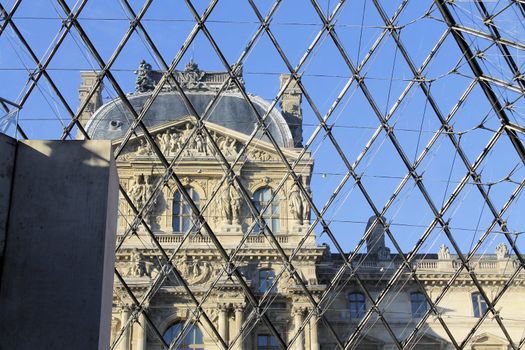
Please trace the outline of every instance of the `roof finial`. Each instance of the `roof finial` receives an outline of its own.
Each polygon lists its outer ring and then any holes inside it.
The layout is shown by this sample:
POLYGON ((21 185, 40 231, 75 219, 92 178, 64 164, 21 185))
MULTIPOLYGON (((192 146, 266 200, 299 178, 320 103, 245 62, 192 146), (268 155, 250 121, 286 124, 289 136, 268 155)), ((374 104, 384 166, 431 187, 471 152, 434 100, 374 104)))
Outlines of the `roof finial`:
POLYGON ((188 72, 199 72, 199 70, 198 65, 194 62, 193 58, 190 58, 189 62, 185 65, 185 69, 184 70, 188 72))

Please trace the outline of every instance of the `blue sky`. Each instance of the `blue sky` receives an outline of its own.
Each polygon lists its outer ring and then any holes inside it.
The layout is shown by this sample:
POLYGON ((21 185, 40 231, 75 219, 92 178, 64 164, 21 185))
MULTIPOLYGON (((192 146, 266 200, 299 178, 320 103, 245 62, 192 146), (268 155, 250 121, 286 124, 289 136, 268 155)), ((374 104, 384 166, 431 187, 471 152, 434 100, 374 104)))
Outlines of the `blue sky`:
MULTIPOLYGON (((414 77, 391 36, 387 34, 362 69, 362 76, 380 112, 385 116, 414 77)), ((323 117, 352 74, 331 39, 324 35, 301 70, 303 84, 323 117)), ((327 123, 333 127, 333 135, 350 163, 355 161, 379 125, 379 121, 359 87, 354 82, 327 123)), ((446 117, 472 81, 472 74, 453 38, 449 35, 422 74, 429 83, 431 94, 446 117)), ((415 83, 389 121, 400 145, 412 163, 441 125, 419 86, 415 83)), ((356 169, 362 176, 363 185, 379 210, 385 205, 407 171, 386 133, 382 131, 356 169)), ((274 15, 270 27, 292 65, 296 65, 323 25, 309 1, 285 0, 274 15)), ((229 63, 235 62, 260 24, 248 1, 219 1, 207 22, 207 26, 229 63)), ((348 56, 355 66, 364 59, 385 26, 371 1, 359 0, 345 4, 336 18, 335 29, 348 56)), ((450 121, 470 164, 478 157, 500 123, 477 84, 450 121)), ((401 39, 415 66, 419 67, 447 28, 431 1, 410 1, 397 22, 401 39)), ((19 112, 6 117, 17 118, 31 139, 58 139, 70 117, 46 81, 42 79, 19 112)), ((167 63, 171 61, 193 27, 193 19, 184 2, 154 1, 142 21, 167 63)), ((434 203, 439 208, 467 171, 447 135, 440 135, 427 156, 417 169, 434 203)), ((500 210, 525 174, 525 170, 506 136, 502 136, 480 166, 481 180, 496 209, 500 210)), ((90 0, 78 19, 106 62, 129 27, 128 16, 119 1, 90 0)), ((54 1, 22 2, 13 20, 39 58, 45 57, 60 30, 64 13, 54 1)), ((392 224, 391 229, 404 250, 409 251, 434 217, 414 182, 410 180, 385 215, 392 224)), ((78 105, 79 71, 99 68, 75 30, 66 38, 48 67, 48 72, 74 111, 78 105)), ((351 250, 364 232, 366 222, 372 211, 353 181, 348 181, 324 217, 333 221, 330 227, 345 249, 351 250)), ((471 181, 463 190, 446 215, 455 238, 464 251, 486 230, 493 217, 475 185, 471 181)), ((288 71, 266 34, 262 34, 243 65, 247 91, 271 101, 279 91, 279 74, 288 71)), ((18 102, 35 65, 12 30, 8 28, 0 37, 0 97, 18 102)), ((315 203, 322 208, 348 170, 330 140, 321 132, 312 142, 311 151, 316 161, 311 184, 315 203)), ((134 33, 113 66, 112 71, 124 91, 133 92, 135 78, 133 72, 142 58, 159 67, 141 35, 134 33)), ((511 75, 496 47, 486 40, 466 35, 471 47, 482 56, 480 62, 486 74, 511 83, 511 75)), ((525 37, 523 20, 514 8, 502 2, 489 3, 490 12, 501 13, 494 19, 506 39, 519 42, 525 37)), ((205 35, 200 32, 178 66, 179 70, 192 58, 205 70, 224 70, 205 35)), ((493 84, 501 103, 512 102, 512 108, 506 111, 513 122, 525 125, 523 96, 493 84)), ((459 23, 487 32, 473 4, 466 1, 454 5, 453 13, 459 23)), ((504 216, 511 232, 525 232, 524 199, 520 195, 504 216)), ((312 107, 303 99, 304 141, 308 140, 318 123, 312 107)), ((446 239, 440 230, 434 230, 422 250, 435 252, 446 239)), ((493 232, 480 252, 493 253, 496 245, 503 240, 502 233, 493 232)), ((382 0, 384 10, 390 17, 399 5, 398 1, 382 0)), ((523 71, 523 51, 511 49, 513 57, 523 71)), ((104 99, 108 100, 117 96, 109 83, 105 81, 104 99)), ((324 11, 333 11, 336 1, 319 1, 324 11)), ((272 1, 255 1, 265 16, 272 1)), ((208 3, 204 1, 194 1, 200 14, 208 3)), ((14 2, 2 0, 1 4, 9 10, 14 2)), ((135 11, 139 11, 142 1, 132 1, 135 11)), ((524 248, 523 238, 517 238, 518 247, 524 248)), ((13 126, 6 131, 14 135, 13 126)))

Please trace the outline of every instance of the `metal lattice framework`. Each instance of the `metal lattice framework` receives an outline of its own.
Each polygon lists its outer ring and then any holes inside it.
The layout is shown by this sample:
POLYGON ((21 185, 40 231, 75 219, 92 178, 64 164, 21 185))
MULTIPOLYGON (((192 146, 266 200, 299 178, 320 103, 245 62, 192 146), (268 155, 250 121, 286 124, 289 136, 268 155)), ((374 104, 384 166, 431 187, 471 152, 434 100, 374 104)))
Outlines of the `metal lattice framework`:
POLYGON ((132 210, 126 231, 119 239, 116 250, 141 227, 151 237, 163 269, 139 298, 128 285, 120 270, 115 269, 116 280, 133 304, 133 311, 119 332, 111 348, 116 348, 120 338, 134 323, 145 322, 163 348, 176 349, 193 323, 197 321, 205 325, 220 348, 232 349, 255 327, 262 324, 277 339, 280 349, 293 348, 303 331, 314 318, 330 335, 341 350, 356 347, 373 325, 381 326, 398 349, 412 348, 419 340, 429 319, 434 318, 449 337, 448 341, 457 349, 466 347, 486 320, 494 319, 512 349, 523 348, 525 337, 517 339, 510 334, 497 304, 520 277, 525 261, 520 249, 519 239, 524 223, 518 218, 525 208, 518 203, 525 183, 524 108, 525 79, 523 73, 525 3, 519 0, 493 1, 397 1, 339 1, 332 4, 314 0, 302 3, 309 8, 308 21, 314 21, 316 31, 297 61, 292 58, 275 18, 286 1, 276 0, 270 7, 251 0, 245 1, 256 29, 235 60, 228 59, 222 47, 228 38, 210 29, 211 18, 220 2, 213 0, 202 10, 191 0, 181 2, 189 14, 185 21, 193 25, 177 52, 169 58, 159 46, 145 16, 154 2, 146 0, 139 9, 129 0, 118 1, 128 28, 110 55, 102 54, 93 37, 86 29, 82 15, 90 0, 48 2, 61 26, 43 55, 33 48, 26 29, 20 29, 17 17, 24 9, 23 1, 0 1, 0 49, 8 41, 26 56, 28 76, 18 96, 0 96, 0 103, 5 114, 1 125, 14 125, 13 133, 22 138, 38 138, 30 123, 19 118, 28 102, 46 86, 54 102, 68 117, 60 120, 61 139, 68 139, 76 132, 90 139, 79 119, 90 99, 104 82, 113 97, 119 98, 133 119, 115 153, 117 160, 133 136, 143 137, 164 170, 144 206, 137 208, 124 187, 120 187, 121 197, 132 210), (167 83, 180 94, 186 108, 197 123, 191 134, 206 136, 224 173, 205 205, 196 206, 176 171, 190 137, 171 160, 162 151, 143 119, 167 83), (191 207, 196 225, 210 238, 210 247, 222 258, 222 272, 215 278, 202 297, 197 297, 173 261, 194 232, 190 229, 176 249, 166 249, 159 241, 146 219, 161 191, 172 183, 191 207), (286 274, 292 277, 310 305, 301 326, 285 339, 267 314, 274 297, 269 291, 261 296, 255 293, 237 267, 241 250, 256 227, 261 227, 267 244, 278 256, 283 268, 275 274, 274 287, 286 274), (206 121, 228 87, 234 84, 259 121, 233 162, 227 159, 207 128, 206 121), (229 75, 204 112, 199 114, 174 75, 199 37, 209 46, 208 51, 229 75), (245 161, 244 155, 262 133, 269 140, 286 171, 265 208, 258 209, 235 169, 245 161), (311 207, 312 217, 309 229, 294 249, 286 250, 263 218, 277 194, 291 178, 311 207), (311 130, 297 159, 290 161, 269 131, 269 116, 292 83, 300 89, 310 117, 311 130), (122 56, 129 56, 125 49, 133 36, 138 37, 164 74, 140 112, 133 107, 114 67, 122 56), (270 55, 289 75, 264 114, 260 113, 236 73, 250 59, 262 40, 275 49, 270 55), (223 184, 235 184, 253 221, 235 250, 225 249, 204 216, 213 200, 221 194, 223 184), (169 344, 163 339, 162 331, 150 316, 146 303, 168 279, 177 279, 193 303, 192 315, 184 324, 182 332, 169 344), (77 110, 50 65, 67 52, 60 50, 69 37, 76 44, 98 74, 96 83, 77 110), (294 266, 307 240, 316 234, 327 242, 343 262, 320 295, 314 295, 294 266), (223 288, 225 277, 243 290, 249 311, 239 334, 228 342, 221 335, 204 306, 214 290, 223 288), (439 307, 456 281, 466 275, 488 307, 465 335, 457 336, 439 307), (381 293, 371 293, 359 268, 364 244, 378 225, 384 226, 386 236, 401 262, 385 279, 381 293), (417 274, 415 260, 438 235, 451 246, 458 259, 457 269, 437 295, 429 295, 417 274), (315 201, 299 178, 298 167, 304 156, 326 146, 344 171, 331 184, 333 191, 323 202, 315 201), (510 246, 515 263, 498 292, 493 295, 487 293, 473 264, 493 241, 496 236, 510 246), (428 302, 429 310, 401 336, 394 331, 385 310, 391 297, 408 281, 414 284, 428 302), (338 332, 328 312, 335 296, 347 283, 354 283, 364 294, 370 307, 348 335, 338 332), (309 80, 309 69, 315 67, 317 54, 328 47, 331 55, 338 56, 341 74, 337 94, 322 108, 309 80), (351 193, 358 193, 360 201, 353 204, 366 206, 376 218, 350 248, 334 224, 339 209, 351 193), (431 221, 414 228, 418 234, 407 241, 398 230, 394 213, 408 191, 417 193, 418 205, 431 215, 431 221), (380 200, 368 179, 368 167, 385 143, 390 156, 396 158, 396 185, 390 190, 385 185, 386 201, 380 200), (349 102, 365 105, 371 125, 352 151, 336 131, 345 121, 339 118, 349 102), (464 238, 451 222, 454 212, 471 204, 462 202, 470 191, 476 192, 486 226, 469 233, 470 247, 462 242, 464 238), (412 103, 414 94, 421 96, 423 114, 415 148, 408 146, 399 120, 411 117, 402 111, 412 103), (426 172, 431 158, 440 153, 453 159, 451 167, 442 171, 448 178, 444 191, 438 191, 439 202, 426 172), (369 46, 361 55, 362 43, 358 44, 339 34, 347 29, 345 20, 352 11, 362 17, 359 39, 369 29, 369 46), (378 96, 372 65, 382 58, 385 43, 391 46, 391 55, 386 55, 384 85, 389 85, 387 99, 378 96), (429 35, 429 47, 415 51, 412 37, 404 34, 413 26, 420 23, 439 35, 429 35), (444 79, 445 85, 454 83, 451 77, 461 77, 460 93, 450 93, 448 102, 433 89, 444 79), (439 76, 431 69, 444 59, 442 51, 454 56, 455 64, 439 76), (509 170, 500 181, 493 181, 482 172, 489 165, 509 170), (460 118, 470 118, 471 129, 467 131, 458 116, 468 102, 480 105, 460 118), (464 141, 469 133, 483 131, 483 145, 477 148, 464 141), (432 120, 428 137, 421 137, 425 118, 432 120), (393 77, 399 66, 403 66, 403 79, 393 77), (493 155, 504 144, 504 156, 493 155), (513 188, 498 191, 500 183, 513 188), (374 24, 364 24, 367 17, 374 18, 374 24), (361 96, 357 103, 350 99, 355 95, 361 96))

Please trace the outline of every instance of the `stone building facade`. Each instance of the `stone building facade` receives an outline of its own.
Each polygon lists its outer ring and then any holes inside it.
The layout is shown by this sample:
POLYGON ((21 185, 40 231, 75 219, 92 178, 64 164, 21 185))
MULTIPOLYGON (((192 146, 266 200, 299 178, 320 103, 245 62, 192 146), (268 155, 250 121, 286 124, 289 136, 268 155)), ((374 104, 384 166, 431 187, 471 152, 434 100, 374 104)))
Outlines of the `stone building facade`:
MULTIPOLYGON (((510 343, 491 313, 465 344, 460 344, 488 308, 479 290, 466 272, 460 273, 437 307, 439 317, 434 314, 420 322, 429 308, 425 294, 432 300, 436 299, 459 266, 458 258, 443 245, 438 253, 419 256, 403 270, 401 277, 390 293, 381 294, 404 261, 386 247, 382 225, 376 225, 367 242, 367 252, 357 254, 352 267, 358 273, 359 281, 347 270, 341 273, 338 286, 329 294, 324 293, 345 264, 339 254, 332 253, 328 246, 316 243, 313 233, 309 235, 310 213, 308 202, 291 178, 280 184, 288 170, 267 137, 260 133, 252 135, 257 119, 251 107, 244 101, 239 87, 230 84, 207 114, 205 124, 210 133, 194 132, 199 124, 186 108, 181 97, 169 80, 144 117, 144 122, 194 202, 199 208, 225 251, 236 254, 235 265, 255 297, 268 296, 264 308, 276 330, 286 342, 293 340, 293 349, 337 349, 334 331, 343 342, 352 336, 355 340, 350 348, 377 349, 397 348, 392 336, 403 342, 416 326, 421 329, 408 346, 423 349, 445 349, 454 348, 443 322, 448 326, 459 345, 474 349, 510 349, 510 343), (211 136, 228 162, 238 159, 233 168, 257 209, 268 207, 263 215, 287 257, 294 253, 293 265, 309 293, 290 275, 279 253, 261 233, 240 190, 233 182, 223 181, 225 169, 210 143, 211 136), (329 320, 332 330, 319 318, 313 317, 310 296, 319 301, 325 318, 329 320), (367 316, 368 311, 375 308, 370 300, 381 296, 382 301, 376 311, 367 316), (356 328, 364 317, 369 319, 357 335, 356 328), (253 138, 248 148, 241 153, 243 146, 253 138), (390 329, 383 324, 381 317, 387 321, 390 329), (245 243, 236 251, 242 239, 245 243)), ((216 335, 202 317, 194 321, 195 302, 183 283, 164 267, 169 258, 197 300, 205 300, 201 306, 221 337, 235 349, 278 349, 277 340, 264 322, 254 322, 255 309, 241 286, 224 271, 224 260, 210 237, 194 215, 173 181, 165 178, 165 169, 141 133, 125 134, 133 120, 119 99, 102 104, 99 89, 91 98, 91 109, 84 112, 81 121, 93 139, 113 139, 119 154, 117 164, 121 184, 138 210, 145 211, 143 217, 152 233, 139 224, 135 230, 129 230, 136 217, 122 197, 119 208, 117 269, 133 292, 144 305, 151 320, 163 334, 156 334, 147 324, 145 316, 132 307, 133 303, 119 281, 115 282, 112 335, 121 350, 154 350, 162 348, 159 335, 167 342, 178 339, 178 349, 220 349, 216 335), (161 191, 154 201, 149 200, 153 191, 161 191), (159 245, 172 256, 162 255, 159 245), (120 144, 128 139, 126 146, 120 149, 120 144), (159 274, 170 277, 158 279, 159 274)), ((268 116, 267 123, 270 133, 290 163, 300 158, 295 167, 303 186, 309 191, 314 161, 308 152, 302 155, 302 118, 300 90, 292 84, 286 89, 279 111, 276 107, 268 116)), ((472 267, 488 297, 494 300, 519 263, 504 245, 499 245, 496 253, 472 259, 472 267)), ((191 61, 183 71, 175 72, 175 76, 199 114, 203 113, 228 77, 227 73, 202 71, 191 61)), ((523 312, 516 305, 525 305, 524 276, 519 273, 496 307, 510 337, 518 344, 523 331, 523 312)), ((127 96, 139 113, 162 76, 143 61, 137 71, 136 91, 127 96)), ((264 116, 269 104, 258 96, 250 95, 257 111, 264 116)), ((88 73, 82 75, 81 99, 85 97, 94 78, 88 73)), ((288 78, 284 74, 280 80, 282 87, 288 78)), ((235 72, 242 82, 242 70, 235 72)))

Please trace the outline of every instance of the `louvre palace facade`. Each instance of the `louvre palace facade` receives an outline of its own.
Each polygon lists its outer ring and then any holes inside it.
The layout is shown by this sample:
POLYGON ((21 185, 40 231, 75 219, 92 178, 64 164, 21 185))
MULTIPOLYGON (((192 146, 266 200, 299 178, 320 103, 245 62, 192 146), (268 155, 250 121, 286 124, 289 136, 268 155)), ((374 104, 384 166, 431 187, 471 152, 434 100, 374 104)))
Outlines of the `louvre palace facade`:
MULTIPOLYGON (((266 117, 267 134, 253 132, 258 124, 257 114, 264 116, 271 105, 260 97, 247 93, 252 103, 245 102, 240 86, 227 82, 228 73, 203 71, 191 61, 173 76, 199 115, 206 113, 205 121, 198 120, 187 108, 187 103, 169 79, 151 105, 148 101, 163 75, 143 61, 136 73, 136 89, 127 96, 138 114, 146 104, 148 108, 143 120, 159 148, 155 151, 138 127, 135 133, 126 133, 134 119, 119 99, 102 102, 101 89, 89 94, 97 76, 91 72, 82 73, 80 100, 90 99, 81 116, 81 121, 91 138, 114 140, 120 183, 135 208, 120 196, 116 267, 122 279, 115 278, 113 303, 112 336, 116 350, 155 350, 163 348, 163 341, 174 349, 221 349, 221 340, 232 349, 280 349, 280 340, 299 350, 335 349, 349 341, 348 349, 394 349, 400 347, 422 349, 512 349, 511 338, 517 345, 524 333, 523 310, 525 303, 524 275, 515 272, 519 262, 503 243, 495 250, 470 258, 469 271, 457 269, 462 265, 453 249, 443 245, 432 254, 416 255, 409 263, 385 244, 385 218, 369 217, 365 249, 351 256, 350 264, 334 248, 317 242, 311 225, 314 218, 309 199, 316 194, 310 183, 315 160, 302 147, 302 94, 295 84, 287 85, 280 103, 266 117), (300 186, 295 183, 281 157, 293 164, 300 186), (180 183, 169 173, 157 155, 161 151, 180 183), (255 220, 254 208, 261 213, 265 227, 255 220), (233 172, 229 176, 223 160, 231 164, 233 172), (194 206, 201 212, 202 218, 196 216, 194 206), (501 290, 511 287, 500 299, 501 290), (486 298, 495 306, 492 312, 486 298), (213 99, 221 88, 220 98, 213 99)), ((279 81, 282 88, 290 76, 282 75, 279 81)), ((242 84, 242 70, 234 72, 242 84)))

